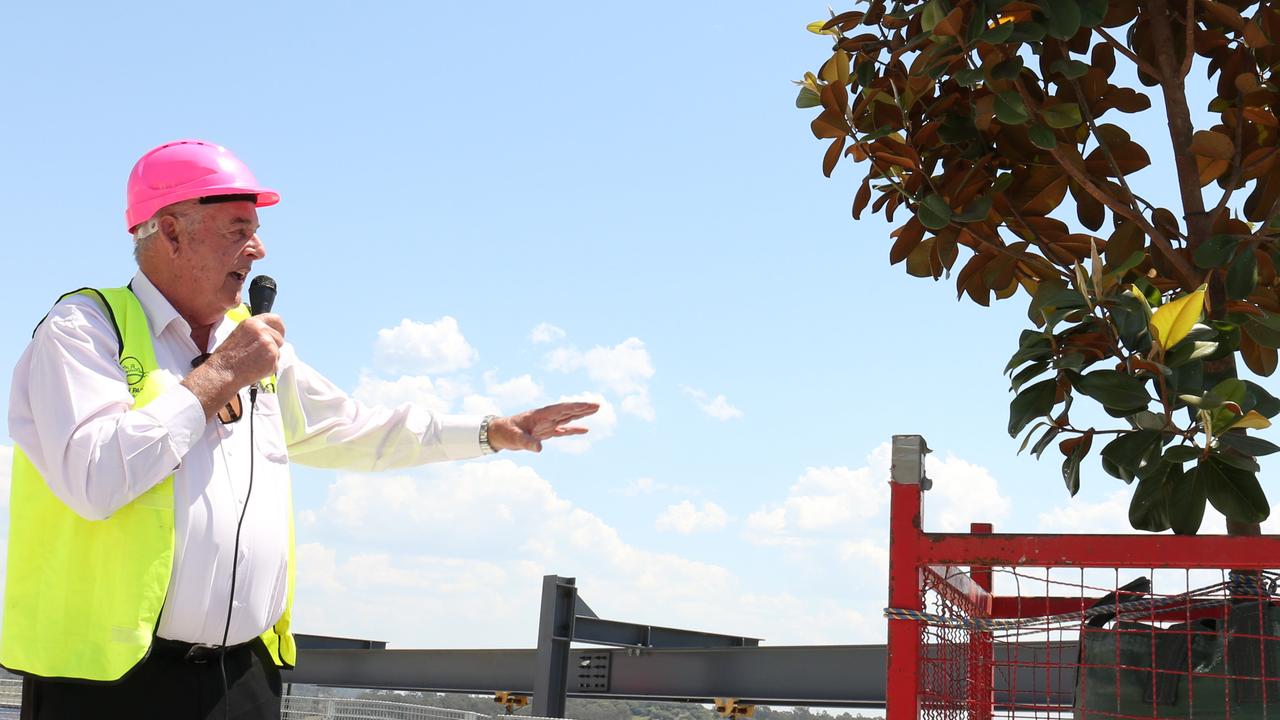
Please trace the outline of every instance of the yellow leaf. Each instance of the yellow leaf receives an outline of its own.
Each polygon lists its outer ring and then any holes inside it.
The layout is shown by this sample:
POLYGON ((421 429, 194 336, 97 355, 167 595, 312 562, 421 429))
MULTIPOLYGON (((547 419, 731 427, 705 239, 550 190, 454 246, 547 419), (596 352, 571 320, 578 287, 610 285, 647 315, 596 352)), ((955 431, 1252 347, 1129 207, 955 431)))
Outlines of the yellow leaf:
POLYGON ((1155 341, 1165 350, 1175 345, 1187 335, 1199 320, 1203 311, 1204 302, 1207 285, 1201 285, 1198 289, 1189 294, 1158 307, 1153 314, 1150 321, 1155 341))
POLYGON ((1270 427, 1271 423, 1268 419, 1255 410, 1251 410, 1239 420, 1230 426, 1232 428, 1263 429, 1270 427))
POLYGON ((822 20, 809 23, 805 28, 812 33, 818 34, 837 35, 838 31, 834 28, 828 29, 823 29, 827 21, 822 20))
POLYGON ((1150 322, 1152 312, 1149 303, 1144 293, 1135 285, 1131 285, 1130 290, 1130 294, 1140 301, 1141 304, 1145 311, 1146 317, 1150 322))

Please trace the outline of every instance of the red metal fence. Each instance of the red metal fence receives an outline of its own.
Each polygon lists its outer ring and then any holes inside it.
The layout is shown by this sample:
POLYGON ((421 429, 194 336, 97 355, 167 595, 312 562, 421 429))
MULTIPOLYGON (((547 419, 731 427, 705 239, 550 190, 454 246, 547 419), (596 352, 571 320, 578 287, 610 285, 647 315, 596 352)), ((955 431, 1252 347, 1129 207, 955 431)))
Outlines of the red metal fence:
POLYGON ((990 525, 975 524, 968 535, 923 532, 921 498, 929 483, 924 474, 925 445, 919 436, 894 437, 891 500, 887 720, 1024 718, 1280 718, 1280 607, 1271 598, 1280 577, 1267 569, 1280 567, 1280 537, 995 534, 990 525))

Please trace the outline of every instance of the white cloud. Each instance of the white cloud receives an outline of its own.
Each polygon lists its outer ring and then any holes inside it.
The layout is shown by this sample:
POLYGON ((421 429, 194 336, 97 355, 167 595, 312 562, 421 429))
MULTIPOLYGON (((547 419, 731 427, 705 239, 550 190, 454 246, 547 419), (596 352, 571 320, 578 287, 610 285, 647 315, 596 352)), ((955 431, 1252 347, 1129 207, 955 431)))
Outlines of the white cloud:
POLYGON ((533 328, 530 335, 530 340, 535 344, 551 343, 562 339, 566 336, 566 332, 562 329, 556 326, 546 322, 542 322, 533 328))
POLYGON ((599 394, 587 392, 569 396, 561 396, 557 402, 568 402, 581 401, 598 403, 600 407, 596 413, 574 423, 575 425, 587 428, 589 432, 583 435, 569 436, 555 439, 543 446, 574 454, 584 453, 595 442, 612 436, 617 424, 617 414, 612 403, 599 394))
POLYGON ((674 505, 669 505, 657 519, 654 526, 660 531, 671 532, 686 535, 723 529, 727 524, 727 514, 719 505, 709 501, 703 502, 701 510, 690 501, 686 500, 674 505))
POLYGON ((434 380, 425 376, 402 376, 395 380, 385 380, 366 373, 362 374, 352 395, 356 399, 366 404, 390 407, 395 407, 407 402, 422 406, 434 413, 447 413, 451 411, 454 402, 467 394, 470 390, 464 385, 446 380, 434 380))
POLYGON ((446 316, 430 324, 404 318, 398 326, 379 330, 375 348, 375 361, 379 368, 387 372, 410 374, 435 374, 451 372, 469 367, 478 355, 462 335, 457 322, 453 317, 446 316))
MULTIPOLYGON (((326 502, 316 511, 320 526, 306 532, 328 538, 299 537, 299 597, 295 610, 299 631, 391 640, 396 647, 517 647, 534 645, 541 576, 552 573, 577 577, 584 598, 601 616, 615 619, 754 636, 795 643, 855 641, 881 625, 837 599, 796 594, 759 585, 753 576, 739 576, 722 565, 634 545, 598 516, 564 499, 532 469, 502 458, 482 462, 431 466, 393 477, 344 474, 330 487, 326 502)), ((694 511, 714 526, 717 508, 705 503, 694 511)))
POLYGON ((1102 501, 1089 502, 1077 497, 1069 499, 1064 505, 1060 505, 1038 515, 1036 526, 1037 532, 1066 533, 1120 533, 1135 532, 1128 521, 1128 509, 1132 488, 1114 490, 1102 501))
POLYGON ((629 497, 659 493, 675 493, 685 495, 698 495, 701 491, 696 488, 682 485, 659 482, 650 477, 642 477, 634 480, 618 492, 629 497))
POLYGON ((501 406, 516 411, 525 409, 542 398, 544 390, 542 386, 534 380, 530 374, 525 374, 499 382, 496 371, 486 371, 483 376, 486 393, 491 397, 501 406))
POLYGON ((926 475, 935 482, 927 495, 928 511, 924 514, 927 529, 948 532, 967 532, 971 522, 986 522, 997 523, 1008 515, 1011 505, 1010 499, 1000 493, 997 482, 986 469, 949 454, 943 459, 931 454, 926 460, 926 475))
POLYGON ((747 526, 754 532, 749 536, 753 541, 763 544, 775 544, 783 535, 793 537, 797 534, 827 533, 833 530, 845 531, 856 520, 866 520, 880 514, 887 502, 890 493, 886 482, 868 467, 855 470, 845 467, 809 467, 790 488, 788 496, 781 504, 763 508, 748 515, 747 526))
POLYGON ((584 353, 574 348, 558 348, 547 354, 546 363, 549 369, 566 373, 585 370, 589 378, 602 388, 620 397, 621 406, 623 411, 649 421, 653 420, 655 415, 649 396, 648 383, 655 373, 650 355, 642 340, 632 337, 611 348, 597 346, 584 353))
POLYGON ((739 418, 743 416, 742 410, 730 404, 725 395, 721 394, 709 400, 708 395, 705 391, 681 385, 681 390, 694 399, 701 410, 709 416, 722 421, 739 418))
POLYGON ((656 415, 649 398, 648 391, 643 392, 630 395, 624 397, 621 402, 621 407, 622 411, 650 422, 654 420, 656 415))

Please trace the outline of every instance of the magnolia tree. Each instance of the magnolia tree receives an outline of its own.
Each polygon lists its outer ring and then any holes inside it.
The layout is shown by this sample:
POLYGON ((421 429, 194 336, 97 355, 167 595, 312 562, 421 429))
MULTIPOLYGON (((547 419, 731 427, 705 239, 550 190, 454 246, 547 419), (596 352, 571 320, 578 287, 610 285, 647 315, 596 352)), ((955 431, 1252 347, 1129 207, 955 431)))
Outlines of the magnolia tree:
POLYGON ((1208 502, 1225 515, 1232 532, 1252 532, 1270 514, 1256 459, 1280 448, 1247 432, 1267 427, 1280 402, 1257 383, 1238 377, 1238 360, 1259 377, 1275 372, 1280 341, 1280 124, 1275 113, 1280 97, 1280 8, 1254 0, 926 0, 873 0, 808 27, 833 41, 832 53, 817 72, 804 74, 796 105, 822 109, 811 125, 815 137, 831 141, 821 164, 827 177, 843 159, 866 169, 851 206, 854 219, 868 210, 901 222, 890 235, 889 261, 917 277, 954 277, 958 294, 980 304, 1017 297, 1028 303, 1029 321, 1006 368, 1012 387, 1008 430, 1038 457, 1056 443, 1066 488, 1078 491, 1083 460, 1096 448, 1105 471, 1135 486, 1128 516, 1135 529, 1197 533, 1208 502), (1144 143, 1171 142, 1173 165, 1144 172, 1170 190, 1165 203, 1130 177, 1152 164, 1144 143), (1115 422, 1087 424, 1073 421, 1072 402, 1081 395, 1098 404, 1115 422), (1188 78, 1207 76, 1195 114, 1188 102, 1188 78))

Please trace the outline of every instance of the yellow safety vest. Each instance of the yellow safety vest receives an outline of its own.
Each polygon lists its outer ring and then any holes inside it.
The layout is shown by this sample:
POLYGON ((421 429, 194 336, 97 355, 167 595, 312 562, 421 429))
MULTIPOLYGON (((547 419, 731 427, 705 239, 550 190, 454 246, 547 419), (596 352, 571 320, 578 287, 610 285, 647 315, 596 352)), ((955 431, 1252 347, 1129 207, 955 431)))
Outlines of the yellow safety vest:
MULTIPOLYGON (((0 664, 11 671, 49 678, 67 678, 105 682, 119 681, 148 655, 170 579, 174 550, 173 476, 169 476, 105 520, 85 520, 56 497, 21 449, 13 448, 8 555, 3 622, 0 632, 0 664)), ((145 312, 128 287, 99 290, 87 288, 75 291, 101 300, 121 342, 119 360, 137 409, 165 391, 152 371, 158 368, 145 312)), ((289 630, 295 580, 294 520, 290 493, 287 596, 285 610, 275 625, 261 636, 277 665, 292 668, 296 658, 294 639, 289 630)), ((250 316, 242 305, 226 314, 237 323, 250 316)))

